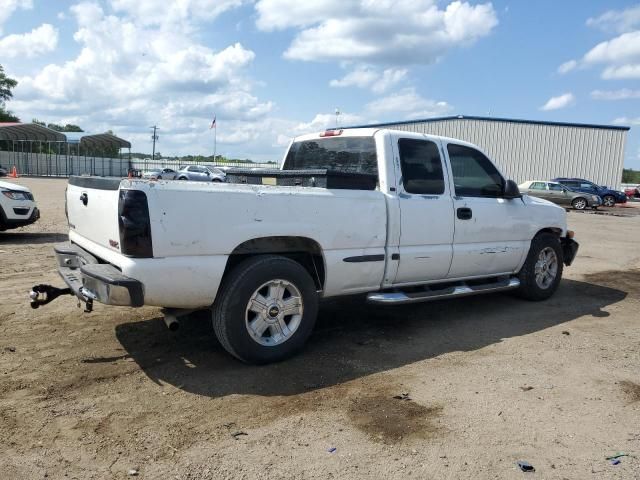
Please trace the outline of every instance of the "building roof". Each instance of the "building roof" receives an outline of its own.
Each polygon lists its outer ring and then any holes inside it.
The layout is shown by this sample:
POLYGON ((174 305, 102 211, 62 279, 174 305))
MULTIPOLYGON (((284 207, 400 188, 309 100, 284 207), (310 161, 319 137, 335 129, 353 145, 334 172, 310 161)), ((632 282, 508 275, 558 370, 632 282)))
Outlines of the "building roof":
POLYGON ((91 134, 84 132, 65 132, 68 143, 78 144, 79 143, 81 147, 96 148, 106 148, 115 146, 119 148, 131 148, 131 143, 119 137, 107 133, 97 134, 91 134))
POLYGON ((95 134, 91 134, 84 132, 59 132, 37 124, 31 123, 4 123, 0 122, 0 140, 19 141, 31 141, 62 142, 78 144, 82 147, 103 149, 111 147, 124 148, 131 148, 131 143, 121 138, 107 133, 95 134))
POLYGON ((62 142, 66 141, 65 135, 59 132, 37 124, 13 123, 0 123, 0 140, 9 140, 18 141, 22 140, 29 141, 47 141, 52 142, 57 141, 62 142))
POLYGON ((529 124, 546 125, 585 128, 620 130, 628 131, 631 127, 627 126, 607 125, 564 122, 541 121, 535 120, 515 119, 505 118, 476 116, 459 115, 455 116, 435 117, 430 118, 372 124, 341 127, 344 128, 356 128, 379 127, 391 127, 397 125, 402 125, 416 123, 427 123, 440 121, 461 120, 475 120, 497 122, 503 122, 529 124))

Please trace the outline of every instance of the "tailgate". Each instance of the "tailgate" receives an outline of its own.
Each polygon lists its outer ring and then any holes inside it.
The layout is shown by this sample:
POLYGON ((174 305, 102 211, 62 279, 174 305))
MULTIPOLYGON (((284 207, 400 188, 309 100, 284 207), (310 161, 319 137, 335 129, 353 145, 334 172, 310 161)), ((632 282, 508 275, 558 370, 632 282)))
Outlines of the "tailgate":
POLYGON ((117 247, 119 240, 118 211, 118 203, 120 178, 88 177, 70 177, 66 196, 69 226, 70 230, 102 246, 115 250, 120 250, 117 247))

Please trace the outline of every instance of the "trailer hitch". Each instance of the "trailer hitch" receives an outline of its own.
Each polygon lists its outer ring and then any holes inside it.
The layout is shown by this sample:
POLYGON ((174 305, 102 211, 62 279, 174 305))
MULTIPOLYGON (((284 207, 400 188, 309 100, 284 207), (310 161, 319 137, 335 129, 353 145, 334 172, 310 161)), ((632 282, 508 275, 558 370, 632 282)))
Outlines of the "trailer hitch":
POLYGON ((30 300, 30 304, 33 309, 36 309, 51 302, 62 295, 74 295, 74 294, 71 288, 57 288, 50 285, 42 284, 33 286, 31 291, 29 294, 30 300), (39 298, 42 294, 43 298, 39 298))

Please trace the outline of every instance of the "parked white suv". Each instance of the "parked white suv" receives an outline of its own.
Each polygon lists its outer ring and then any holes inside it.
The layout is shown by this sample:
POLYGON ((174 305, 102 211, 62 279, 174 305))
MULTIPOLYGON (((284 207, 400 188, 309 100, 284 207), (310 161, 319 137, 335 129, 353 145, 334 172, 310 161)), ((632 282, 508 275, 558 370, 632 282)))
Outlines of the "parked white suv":
POLYGON ((0 231, 21 227, 35 222, 40 217, 40 213, 37 207, 32 193, 28 188, 14 183, 4 181, 0 181, 0 231))
POLYGON ((565 210, 544 200, 520 194, 515 182, 505 179, 486 155, 472 144, 448 138, 382 129, 333 130, 297 138, 290 146, 281 170, 229 171, 229 183, 152 182, 145 180, 71 177, 67 193, 70 242, 55 247, 60 273, 69 288, 63 289, 39 285, 30 293, 34 309, 65 293, 75 294, 90 310, 94 302, 132 306, 154 305, 164 307, 167 325, 174 328, 179 314, 210 307, 215 333, 226 350, 245 362, 264 363, 280 360, 300 349, 312 332, 320 298, 365 293, 370 303, 402 304, 511 289, 529 300, 544 300, 554 293, 562 277, 563 265, 570 265, 579 249, 567 227, 565 210), (211 220, 211 208, 217 209, 215 221, 211 220))

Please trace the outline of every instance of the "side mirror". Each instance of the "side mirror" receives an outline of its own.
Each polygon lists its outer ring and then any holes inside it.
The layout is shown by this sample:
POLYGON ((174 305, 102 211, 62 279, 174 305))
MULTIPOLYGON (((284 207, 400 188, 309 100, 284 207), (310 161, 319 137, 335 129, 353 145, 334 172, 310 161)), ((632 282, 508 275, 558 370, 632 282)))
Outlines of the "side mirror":
POLYGON ((518 186, 515 181, 511 180, 507 180, 505 186, 503 194, 503 198, 510 199, 519 198, 523 197, 519 190, 518 186))

